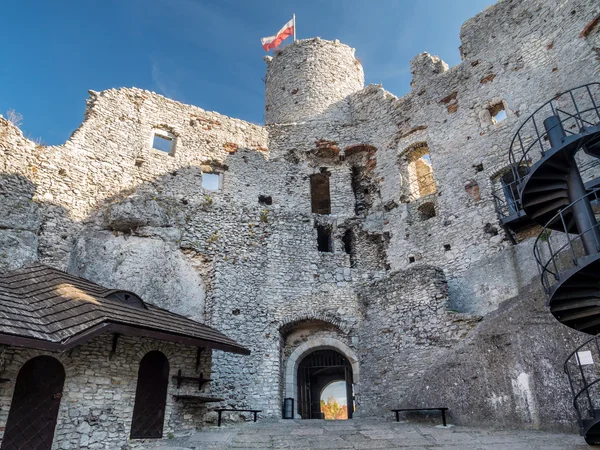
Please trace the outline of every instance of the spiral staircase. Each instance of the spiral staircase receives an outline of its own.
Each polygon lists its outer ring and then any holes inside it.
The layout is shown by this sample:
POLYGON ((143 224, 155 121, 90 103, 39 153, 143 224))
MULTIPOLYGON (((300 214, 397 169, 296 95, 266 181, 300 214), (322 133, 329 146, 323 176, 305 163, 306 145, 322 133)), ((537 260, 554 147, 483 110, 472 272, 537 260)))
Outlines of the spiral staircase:
POLYGON ((573 352, 564 364, 573 394, 573 404, 577 412, 581 433, 589 444, 600 444, 600 369, 596 368, 600 362, 600 291, 600 182, 600 83, 591 83, 559 94, 536 110, 521 126, 512 140, 509 153, 510 166, 518 186, 520 208, 529 219, 543 227, 534 245, 534 255, 537 262, 550 311, 556 319, 567 326, 593 337, 573 352), (582 177, 583 167, 592 168, 587 184, 582 177))

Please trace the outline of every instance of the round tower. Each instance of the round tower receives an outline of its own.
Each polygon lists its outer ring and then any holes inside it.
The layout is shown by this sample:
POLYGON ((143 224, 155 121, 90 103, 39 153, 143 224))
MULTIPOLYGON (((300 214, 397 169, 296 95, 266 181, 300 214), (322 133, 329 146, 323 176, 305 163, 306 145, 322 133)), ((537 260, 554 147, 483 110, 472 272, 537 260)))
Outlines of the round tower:
POLYGON ((266 77, 265 124, 301 122, 314 118, 328 110, 331 106, 364 87, 364 75, 362 65, 355 57, 355 49, 336 41, 330 41, 314 38, 294 42, 283 49, 273 57, 266 57, 267 67, 266 77))

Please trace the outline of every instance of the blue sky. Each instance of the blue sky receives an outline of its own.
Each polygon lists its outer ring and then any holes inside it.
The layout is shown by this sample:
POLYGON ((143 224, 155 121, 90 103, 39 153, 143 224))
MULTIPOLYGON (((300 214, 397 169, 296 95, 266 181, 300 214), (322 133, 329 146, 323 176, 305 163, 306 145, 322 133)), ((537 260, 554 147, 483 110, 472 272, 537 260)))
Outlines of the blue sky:
POLYGON ((459 30, 463 22, 494 2, 490 0, 152 0, 72 0, 50 1, 21 0, 3 3, 0 20, 3 41, 0 71, 0 112, 14 109, 23 115, 22 130, 32 138, 41 138, 45 144, 61 144, 82 121, 88 89, 101 90, 114 87, 135 86, 157 92, 180 101, 256 123, 263 123, 265 51, 260 46, 260 37, 272 35, 296 13, 298 39, 319 36, 326 39, 338 39, 354 48, 365 69, 366 83, 382 83, 387 90, 400 96, 409 91, 409 63, 413 56, 423 51, 438 55, 452 66, 459 62, 459 30))

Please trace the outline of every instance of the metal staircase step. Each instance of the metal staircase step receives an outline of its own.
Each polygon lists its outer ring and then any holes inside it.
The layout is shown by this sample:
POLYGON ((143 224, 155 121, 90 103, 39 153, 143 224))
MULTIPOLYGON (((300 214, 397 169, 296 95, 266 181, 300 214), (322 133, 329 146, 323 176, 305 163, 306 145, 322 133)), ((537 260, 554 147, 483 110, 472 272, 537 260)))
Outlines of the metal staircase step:
POLYGON ((527 189, 527 194, 531 194, 543 192, 554 191, 566 190, 568 186, 565 180, 558 182, 554 182, 542 184, 538 185, 540 186, 532 187, 527 189))
POLYGON ((552 168, 558 172, 565 173, 568 171, 568 168, 566 160, 558 155, 557 154, 554 158, 546 160, 543 167, 544 169, 548 168, 552 168))
POLYGON ((561 174, 554 174, 542 173, 538 174, 536 173, 532 176, 531 180, 534 181, 564 181, 566 182, 567 177, 567 173, 561 174))
POLYGON ((552 298, 552 303, 553 305, 557 302, 562 304, 562 302, 573 302, 577 300, 583 300, 593 298, 600 298, 599 291, 598 289, 590 289, 582 290, 578 292, 573 292, 567 288, 561 288, 552 298))
POLYGON ((597 334, 596 330, 597 330, 600 325, 600 314, 595 317, 581 323, 571 324, 569 326, 579 331, 586 332, 590 334, 597 334))
POLYGON ((592 307, 588 308, 580 309, 574 312, 562 313, 556 317, 563 323, 569 322, 585 318, 592 316, 596 316, 600 317, 600 306, 595 306, 597 307, 592 307))
POLYGON ((562 199, 560 200, 556 200, 543 207, 534 209, 536 210, 531 212, 530 217, 535 220, 542 217, 542 216, 550 214, 554 215, 560 209, 569 205, 568 199, 562 199))
POLYGON ((568 200, 568 194, 566 190, 559 191, 554 191, 549 193, 532 196, 527 197, 534 197, 530 200, 522 202, 525 208, 549 202, 554 200, 563 198, 568 200))
POLYGON ((587 299, 567 302, 556 305, 552 304, 551 306, 551 310, 553 313, 556 312, 567 311, 580 308, 591 307, 596 306, 600 306, 600 298, 589 298, 587 299))

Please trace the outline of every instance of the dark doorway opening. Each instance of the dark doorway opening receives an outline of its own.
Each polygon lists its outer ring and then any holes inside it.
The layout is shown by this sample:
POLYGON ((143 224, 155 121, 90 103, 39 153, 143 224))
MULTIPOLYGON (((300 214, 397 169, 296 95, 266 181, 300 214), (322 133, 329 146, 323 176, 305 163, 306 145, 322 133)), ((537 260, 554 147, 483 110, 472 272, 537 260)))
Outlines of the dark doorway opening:
POLYGON ((137 439, 144 438, 161 438, 163 430, 166 402, 169 372, 169 364, 165 355, 158 351, 150 351, 141 359, 139 370, 131 430, 131 438, 137 439))
POLYGON ((36 449, 51 450, 65 378, 65 372, 61 363, 53 357, 47 356, 38 356, 26 362, 20 370, 18 374, 1 448, 5 450, 36 449))
POLYGON ((301 362, 298 368, 298 410, 301 417, 307 419, 323 419, 324 415, 321 409, 321 394, 326 386, 336 381, 344 381, 346 384, 346 394, 347 418, 351 419, 353 414, 354 408, 352 384, 353 382, 351 365, 347 358, 340 353, 334 350, 318 350, 305 357, 301 362))

